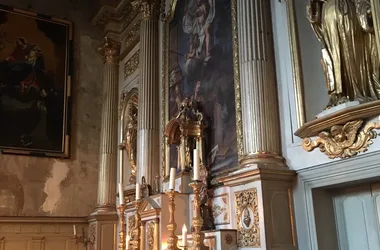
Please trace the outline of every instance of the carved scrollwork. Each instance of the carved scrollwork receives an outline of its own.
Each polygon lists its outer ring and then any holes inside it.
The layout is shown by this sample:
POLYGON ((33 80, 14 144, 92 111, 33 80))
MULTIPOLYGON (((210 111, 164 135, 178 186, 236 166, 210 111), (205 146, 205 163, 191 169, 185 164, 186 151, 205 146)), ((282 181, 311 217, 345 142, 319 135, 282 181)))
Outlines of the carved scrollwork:
POLYGON ((317 147, 319 147, 321 152, 325 153, 328 157, 332 159, 337 158, 346 158, 354 156, 361 152, 365 152, 372 143, 372 139, 376 138, 377 134, 373 129, 380 129, 380 122, 369 122, 363 126, 363 120, 356 120, 345 123, 345 125, 336 125, 331 127, 330 132, 324 131, 320 133, 318 138, 314 140, 310 138, 305 138, 303 141, 303 148, 308 151, 312 151, 317 147))
POLYGON ((124 67, 124 79, 125 79, 129 76, 134 73, 139 66, 139 56, 140 54, 138 50, 125 64, 124 67))
POLYGON ((260 236, 259 221, 258 202, 257 189, 255 188, 253 189, 235 193, 236 208, 238 236, 238 247, 260 247, 260 236))
POLYGON ((160 6, 159 1, 155 0, 134 0, 132 3, 132 5, 135 9, 140 11, 141 13, 141 20, 154 19, 158 19, 160 8, 160 6))
POLYGON ((147 232, 148 230, 147 236, 148 248, 149 250, 153 250, 154 248, 154 233, 155 221, 154 223, 153 221, 148 224, 147 232))

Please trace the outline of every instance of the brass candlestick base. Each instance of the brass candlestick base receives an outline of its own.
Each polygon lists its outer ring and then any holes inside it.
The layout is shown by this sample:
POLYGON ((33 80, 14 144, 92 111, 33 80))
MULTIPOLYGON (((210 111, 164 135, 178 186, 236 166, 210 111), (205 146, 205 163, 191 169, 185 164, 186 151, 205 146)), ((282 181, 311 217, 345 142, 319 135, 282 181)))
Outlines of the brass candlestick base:
POLYGON ((117 207, 117 208, 119 211, 119 223, 120 227, 119 236, 119 240, 118 249, 121 250, 125 250, 126 248, 126 243, 125 236, 126 230, 124 224, 125 226, 125 207, 123 204, 117 207))
POLYGON ((195 182, 189 184, 189 186, 193 188, 194 194, 194 205, 195 209, 193 218, 192 219, 192 225, 194 229, 192 236, 193 243, 191 247, 191 249, 198 250, 203 250, 208 248, 204 245, 204 233, 200 232, 203 225, 203 221, 202 217, 200 213, 200 198, 201 200, 200 194, 201 188, 203 184, 201 181, 193 181, 195 182))
POLYGON ((135 227, 133 231, 131 241, 132 249, 137 250, 141 249, 140 248, 140 237, 141 217, 139 213, 139 209, 141 204, 141 199, 137 200, 134 203, 136 209, 135 216, 135 227))
POLYGON ((175 231, 177 227, 177 225, 175 222, 175 218, 174 214, 175 210, 175 205, 174 201, 176 192, 177 191, 171 190, 165 193, 169 196, 169 211, 170 215, 169 220, 169 225, 168 223, 167 228, 169 231, 169 236, 167 242, 167 249, 170 250, 179 250, 179 248, 177 246, 178 241, 178 237, 175 235, 175 231))

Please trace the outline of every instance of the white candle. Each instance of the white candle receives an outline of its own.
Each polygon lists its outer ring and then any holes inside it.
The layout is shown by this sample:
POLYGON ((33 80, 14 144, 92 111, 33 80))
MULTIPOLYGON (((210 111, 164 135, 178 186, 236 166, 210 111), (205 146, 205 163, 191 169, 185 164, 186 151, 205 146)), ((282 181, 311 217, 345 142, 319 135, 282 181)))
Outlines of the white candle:
POLYGON ((184 223, 182 230, 182 241, 183 245, 181 246, 186 246, 187 244, 187 229, 185 224, 184 223))
POLYGON ((194 160, 193 169, 194 175, 193 177, 194 181, 200 180, 200 176, 199 161, 199 151, 196 149, 194 149, 193 152, 193 159, 194 157, 193 162, 194 160))
POLYGON ((180 151, 179 147, 177 147, 177 169, 181 169, 181 158, 180 151))
POLYGON ((175 184, 176 172, 176 168, 171 168, 170 171, 169 189, 170 190, 174 190, 175 188, 175 184))
POLYGON ((135 193, 136 197, 136 200, 140 200, 141 196, 141 188, 139 183, 136 183, 136 195, 135 193))
POLYGON ((119 204, 122 205, 124 204, 124 195, 123 184, 121 183, 119 183, 119 204))
POLYGON ((75 237, 77 233, 76 232, 76 225, 73 225, 73 231, 75 237))

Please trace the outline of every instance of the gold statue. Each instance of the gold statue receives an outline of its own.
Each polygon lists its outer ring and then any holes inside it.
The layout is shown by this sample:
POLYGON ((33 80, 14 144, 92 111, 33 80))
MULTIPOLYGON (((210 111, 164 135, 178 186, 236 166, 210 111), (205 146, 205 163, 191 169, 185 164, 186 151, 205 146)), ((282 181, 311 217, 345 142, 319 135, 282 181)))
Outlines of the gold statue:
POLYGON ((380 100, 380 91, 379 72, 380 68, 379 59, 373 25, 370 0, 310 0, 307 9, 307 16, 317 37, 323 46, 322 51, 322 65, 330 98, 328 107, 334 106, 349 101, 357 100, 362 102, 376 100, 380 100))
POLYGON ((130 162, 132 172, 129 181, 132 185, 136 183, 136 162, 137 140, 137 109, 134 105, 130 105, 129 109, 128 110, 128 121, 125 134, 125 146, 128 156, 128 158, 130 162))

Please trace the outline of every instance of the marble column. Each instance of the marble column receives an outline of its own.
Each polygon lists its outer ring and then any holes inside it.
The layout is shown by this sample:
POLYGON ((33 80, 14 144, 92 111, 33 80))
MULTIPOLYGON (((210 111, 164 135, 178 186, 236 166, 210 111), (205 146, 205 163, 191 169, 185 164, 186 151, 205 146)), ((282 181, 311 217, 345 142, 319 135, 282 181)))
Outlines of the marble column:
POLYGON ((117 134, 118 122, 118 92, 119 64, 120 44, 106 37, 103 45, 98 49, 104 57, 104 68, 102 110, 101 130, 100 139, 100 155, 99 168, 98 191, 96 213, 116 213, 115 205, 116 199, 117 158, 118 142, 117 134))
POLYGON ((159 160, 160 146, 159 136, 160 130, 160 114, 159 109, 160 105, 159 94, 159 32, 159 1, 153 0, 138 0, 133 3, 141 14, 140 39, 140 76, 138 88, 139 88, 139 97, 138 104, 139 112, 137 126, 137 182, 141 182, 141 177, 145 177, 147 184, 153 185, 155 178, 159 173, 159 168, 160 164, 159 160))
POLYGON ((243 145, 243 156, 241 162, 242 165, 246 165, 264 163, 275 163, 274 165, 282 166, 284 161, 281 155, 281 145, 280 128, 275 66, 273 36, 272 31, 270 1, 266 0, 237 0, 237 4, 236 8, 237 16, 238 46, 239 57, 241 100, 243 145))

